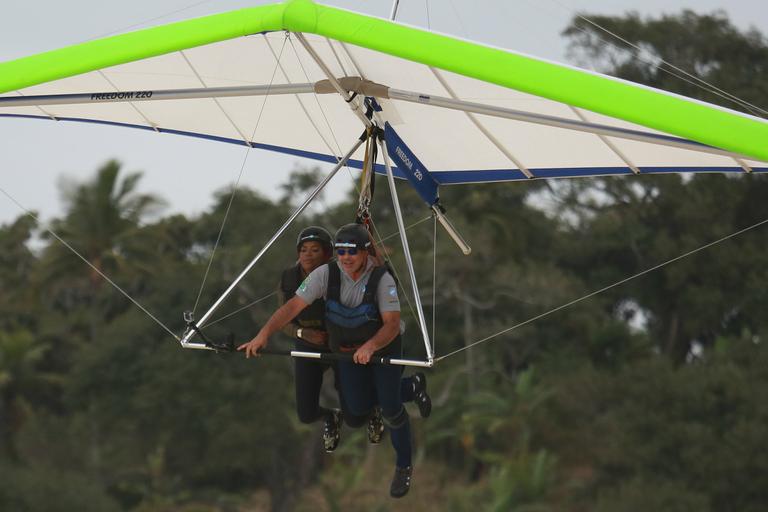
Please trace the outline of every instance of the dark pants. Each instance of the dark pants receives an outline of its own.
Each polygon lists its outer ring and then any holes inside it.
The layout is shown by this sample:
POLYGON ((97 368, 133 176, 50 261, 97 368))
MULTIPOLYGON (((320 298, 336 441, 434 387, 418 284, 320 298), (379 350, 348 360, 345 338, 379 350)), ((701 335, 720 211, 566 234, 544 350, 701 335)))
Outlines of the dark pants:
MULTIPOLYGON (((405 385, 410 379, 405 379, 401 382, 402 367, 391 365, 361 365, 344 361, 338 363, 341 391, 351 415, 358 418, 367 418, 377 405, 381 407, 383 417, 390 429, 391 442, 396 453, 396 464, 400 467, 410 466, 412 454, 411 437, 409 420, 403 405, 403 392, 407 388, 412 389, 412 384, 405 385)), ((409 398, 412 399, 412 390, 409 398)))
MULTIPOLYGON (((324 372, 330 369, 334 375, 334 386, 337 391, 341 408, 346 417, 347 412, 342 393, 338 369, 335 363, 318 362, 312 359, 294 358, 295 368, 295 384, 297 413, 300 421, 305 424, 312 423, 327 416, 331 410, 319 405, 319 400, 324 372)), ((303 346, 297 345, 297 350, 308 350, 303 346)))

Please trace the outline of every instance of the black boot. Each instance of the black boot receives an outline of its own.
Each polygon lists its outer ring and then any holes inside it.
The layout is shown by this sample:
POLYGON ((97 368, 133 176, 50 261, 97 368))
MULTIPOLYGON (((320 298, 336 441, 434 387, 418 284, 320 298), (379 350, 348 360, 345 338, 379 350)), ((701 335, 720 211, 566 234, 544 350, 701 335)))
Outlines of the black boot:
POLYGON ((368 422, 367 429, 368 439, 370 443, 377 444, 381 442, 382 437, 384 430, 384 425, 380 408, 376 407, 371 417, 368 422))
POLYGON ((333 452, 339 444, 342 419, 342 414, 340 410, 332 409, 326 418, 323 433, 323 440, 324 448, 327 453, 333 452))
POLYGON ((427 418, 431 414, 432 402, 427 392, 427 383, 425 374, 421 372, 417 372, 412 377, 414 388, 414 402, 418 407, 421 418, 427 418))
POLYGON ((411 482, 412 470, 412 466, 409 466, 402 468, 396 466, 390 490, 390 495, 395 498, 399 498, 405 496, 409 491, 411 482))

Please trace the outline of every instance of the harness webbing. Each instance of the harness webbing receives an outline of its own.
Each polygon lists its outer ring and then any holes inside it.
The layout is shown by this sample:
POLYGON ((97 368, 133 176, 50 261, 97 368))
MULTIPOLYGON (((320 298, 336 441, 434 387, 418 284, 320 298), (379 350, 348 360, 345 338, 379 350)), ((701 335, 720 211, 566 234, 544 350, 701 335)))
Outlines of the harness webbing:
MULTIPOLYGON (((377 303, 377 296, 376 294, 379 282, 388 269, 385 267, 375 267, 372 271, 367 283, 361 304, 370 304, 377 303)), ((336 264, 330 262, 329 269, 327 295, 327 300, 332 300, 341 303, 341 271, 336 264)))
POLYGON ((366 130, 367 138, 359 189, 359 193, 358 208, 356 214, 356 222, 362 224, 370 231, 370 208, 372 204, 375 188, 375 164, 378 154, 377 143, 376 145, 374 133, 375 128, 371 127, 366 130))

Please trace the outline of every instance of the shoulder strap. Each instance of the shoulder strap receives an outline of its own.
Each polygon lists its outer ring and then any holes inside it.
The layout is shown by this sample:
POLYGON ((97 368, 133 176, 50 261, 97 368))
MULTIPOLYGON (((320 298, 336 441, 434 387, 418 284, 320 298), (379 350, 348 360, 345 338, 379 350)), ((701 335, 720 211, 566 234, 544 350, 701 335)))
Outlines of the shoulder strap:
POLYGON ((374 268, 366 285, 362 303, 365 304, 377 303, 377 291, 379 282, 385 273, 387 273, 387 268, 382 266, 374 268))
POLYGON ((395 285, 398 289, 400 286, 400 284, 394 271, 391 264, 389 259, 385 259, 384 261, 384 265, 386 269, 392 277, 395 282, 395 285))
POLYGON ((333 262, 328 263, 329 270, 328 277, 327 295, 326 296, 327 300, 339 302, 341 293, 340 294, 341 280, 341 272, 337 264, 333 262))
POLYGON ((287 300, 293 297, 297 288, 298 288, 302 281, 302 272, 299 264, 284 270, 281 276, 280 287, 284 294, 287 300))

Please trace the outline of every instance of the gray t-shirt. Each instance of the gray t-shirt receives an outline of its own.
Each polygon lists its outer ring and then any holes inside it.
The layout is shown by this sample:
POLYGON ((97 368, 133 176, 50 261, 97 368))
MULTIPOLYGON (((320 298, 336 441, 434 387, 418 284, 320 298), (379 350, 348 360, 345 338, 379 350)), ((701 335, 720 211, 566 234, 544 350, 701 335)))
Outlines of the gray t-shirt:
MULTIPOLYGON (((340 302, 345 306, 353 308, 361 304, 367 283, 375 266, 374 260, 369 257, 363 274, 357 281, 353 281, 351 277, 347 275, 337 262, 331 262, 327 265, 322 265, 309 274, 296 291, 296 295, 309 304, 320 298, 327 298, 328 278, 329 272, 328 265, 338 265, 341 272, 340 293, 340 302)), ((382 312, 400 311, 400 305, 395 282, 392 276, 387 272, 380 279, 376 293, 378 309, 382 312)))

